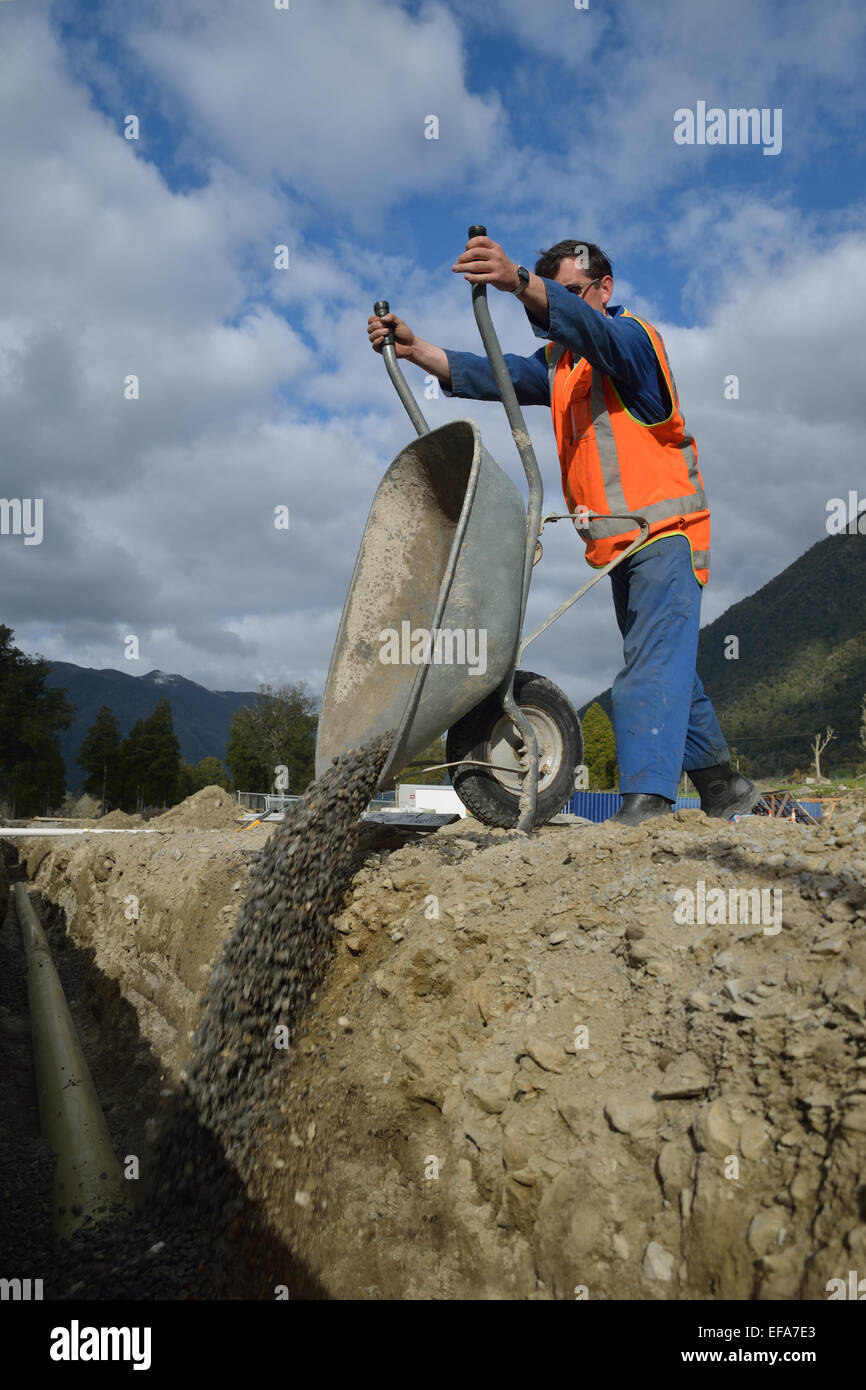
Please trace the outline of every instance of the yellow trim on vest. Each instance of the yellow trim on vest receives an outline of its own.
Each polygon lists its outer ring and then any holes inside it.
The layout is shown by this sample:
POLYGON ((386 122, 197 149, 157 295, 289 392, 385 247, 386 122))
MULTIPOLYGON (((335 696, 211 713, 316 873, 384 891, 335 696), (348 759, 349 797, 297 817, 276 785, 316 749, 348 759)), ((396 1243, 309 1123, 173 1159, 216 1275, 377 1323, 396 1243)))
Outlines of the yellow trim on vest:
POLYGON ((661 425, 667 424, 678 411, 672 382, 668 378, 669 364, 663 363, 646 323, 636 315, 631 313, 624 307, 622 312, 624 316, 633 317, 643 327, 649 339, 658 363, 661 368, 671 402, 671 409, 668 416, 659 421, 650 423, 639 419, 626 407, 618 391, 612 378, 606 377, 623 410, 636 423, 644 428, 651 429, 661 425))
MULTIPOLYGON (((693 561, 694 549, 690 538, 683 530, 676 529, 671 531, 663 532, 651 537, 633 552, 634 555, 656 541, 669 536, 683 536, 689 544, 691 557, 691 566, 696 580, 702 588, 706 586, 707 581, 699 578, 693 561)), ((587 558, 587 563, 593 568, 603 569, 608 562, 601 564, 595 564, 587 558)))

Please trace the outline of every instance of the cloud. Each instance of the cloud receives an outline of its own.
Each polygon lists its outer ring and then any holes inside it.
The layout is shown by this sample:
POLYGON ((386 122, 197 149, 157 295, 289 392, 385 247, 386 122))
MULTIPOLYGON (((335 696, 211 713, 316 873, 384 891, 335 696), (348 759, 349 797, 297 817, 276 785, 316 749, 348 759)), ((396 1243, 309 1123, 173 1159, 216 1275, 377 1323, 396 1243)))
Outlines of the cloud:
POLYGON ((301 3, 280 12, 266 5, 240 8, 229 0, 215 0, 204 9, 150 4, 140 16, 122 16, 122 35, 154 81, 183 112, 188 124, 187 153, 209 151, 268 185, 277 180, 338 213, 346 226, 379 215, 406 193, 429 193, 469 176, 494 154, 506 118, 497 96, 480 97, 466 90, 461 32, 446 5, 430 4, 417 17, 381 0, 366 0, 362 11, 353 0, 330 0, 327 9, 301 3), (438 140, 425 137, 425 120, 432 115, 439 120, 438 140))
MULTIPOLYGON (((3 495, 45 496, 45 543, 27 549, 0 541, 5 616, 22 646, 86 665, 120 665, 124 633, 141 635, 143 671, 157 666, 222 689, 304 678, 320 690, 369 504, 386 464, 414 435, 364 329, 374 298, 384 295, 425 339, 481 352, 466 284, 448 268, 478 207, 514 256, 580 227, 625 266, 614 296, 649 317, 665 337, 713 507, 713 575, 703 601, 709 619, 764 582, 824 534, 826 499, 859 485, 859 308, 866 285, 866 238, 857 204, 809 209, 795 171, 863 102, 841 57, 858 50, 863 24, 855 9, 733 4, 713 10, 631 3, 579 13, 559 3, 476 5, 295 4, 291 7, 145 3, 97 5, 86 37, 63 31, 42 12, 4 5, 0 118, 16 137, 0 145, 0 179, 15 195, 0 204, 0 409, 4 423, 3 495), (786 108, 785 164, 735 150, 724 180, 707 181, 711 153, 675 147, 672 110, 697 98, 777 105, 786 108), (749 182, 747 159, 778 168, 765 188, 749 182), (121 138, 128 108, 141 115, 141 142, 121 138), (423 116, 440 115, 440 141, 424 141, 423 116), (276 244, 290 246, 290 270, 274 270, 276 244), (289 506, 289 531, 274 529, 274 506, 289 506), (124 400, 123 380, 138 375, 140 400, 124 400), (739 376, 739 400, 724 399, 724 379, 739 376)), ((580 704, 611 682, 622 655, 605 579, 527 653, 580 704)), ((527 622, 532 627, 591 575, 575 532, 562 522, 545 533, 545 557, 534 577, 527 622)), ((431 424, 474 417, 493 456, 522 487, 520 464, 500 406, 423 397, 423 373, 406 370, 431 424)), ((529 354, 538 346, 515 299, 490 293, 504 349, 529 354)), ((551 510, 562 506, 549 412, 528 411, 551 510)))

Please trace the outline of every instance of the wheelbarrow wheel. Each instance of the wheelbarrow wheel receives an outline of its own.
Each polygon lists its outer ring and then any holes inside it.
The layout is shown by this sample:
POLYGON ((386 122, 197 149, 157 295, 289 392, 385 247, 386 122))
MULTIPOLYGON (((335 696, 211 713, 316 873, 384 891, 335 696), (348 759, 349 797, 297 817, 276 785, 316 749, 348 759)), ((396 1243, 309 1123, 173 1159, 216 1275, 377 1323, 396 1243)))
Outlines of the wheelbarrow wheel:
MULTIPOLYGON (((445 754, 449 764, 472 760, 450 770, 453 787, 472 815, 482 823, 509 828, 517 825, 522 778, 518 753, 521 741, 517 730, 504 712, 496 692, 473 709, 448 731, 445 754), (477 766, 479 762, 495 765, 491 767, 477 766)), ((532 723, 539 746, 539 784, 535 825, 540 825, 562 810, 574 790, 575 770, 583 761, 583 737, 579 719, 568 697, 550 680, 532 672, 517 670, 513 688, 516 701, 532 723)))

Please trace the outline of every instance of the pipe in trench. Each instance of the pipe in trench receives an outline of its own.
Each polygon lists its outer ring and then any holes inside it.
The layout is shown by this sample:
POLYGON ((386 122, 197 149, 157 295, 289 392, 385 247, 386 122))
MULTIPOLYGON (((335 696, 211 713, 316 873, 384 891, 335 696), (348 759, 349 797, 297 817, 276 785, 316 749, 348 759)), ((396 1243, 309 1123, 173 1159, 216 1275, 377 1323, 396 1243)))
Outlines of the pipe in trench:
POLYGON ((25 883, 14 884, 14 895, 27 961, 28 990, 40 1119, 43 1137, 57 1156, 53 1187, 52 1224, 56 1234, 67 1240, 80 1228, 115 1214, 116 1205, 129 1206, 127 1184, 114 1150, 102 1109, 50 951, 45 933, 27 894, 25 883))

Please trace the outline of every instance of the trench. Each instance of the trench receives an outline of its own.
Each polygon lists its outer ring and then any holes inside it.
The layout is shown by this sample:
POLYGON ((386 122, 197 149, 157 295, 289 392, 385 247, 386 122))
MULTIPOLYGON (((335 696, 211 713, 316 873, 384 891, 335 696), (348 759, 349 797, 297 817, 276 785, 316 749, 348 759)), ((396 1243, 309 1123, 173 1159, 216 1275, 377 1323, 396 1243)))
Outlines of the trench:
MULTIPOLYGON (((4 868, 0 881, 0 957, 0 1044, 7 1060, 0 1099, 8 1119, 0 1144, 0 1277, 42 1279, 45 1299, 321 1299, 328 1296, 298 1250, 289 1248, 275 1231, 265 1210, 248 1192, 250 1136, 259 1120, 286 1127, 270 1100, 276 1075, 265 1027, 239 1041, 250 1024, 251 997, 261 1025, 278 1004, 297 1031, 330 961, 332 918, 355 871, 369 854, 400 846, 407 838, 381 826, 363 826, 355 819, 366 802, 366 784, 376 772, 368 751, 313 785, 302 824, 273 834, 262 853, 240 852, 256 862, 236 923, 224 939, 202 997, 201 1014, 185 1069, 167 1064, 165 1050, 154 1046, 142 1025, 148 1004, 129 985, 129 974, 116 978, 101 968, 96 947, 86 944, 87 930, 123 940, 106 911, 91 909, 71 932, 64 905, 30 885, 26 895, 40 919, 122 1172, 128 1207, 59 1241, 52 1226, 54 1156, 41 1136, 28 1004, 27 962, 13 896, 4 887, 27 879, 16 843, 0 839, 4 868)), ((45 858, 29 850, 31 872, 45 858)))
POLYGON ((64 910, 31 889, 27 894, 42 924, 106 1120, 114 1150, 124 1168, 139 1175, 130 1181, 130 1210, 61 1242, 53 1231, 51 1191, 56 1157, 41 1136, 28 998, 26 957, 11 887, 27 878, 15 845, 0 840, 9 892, 0 893, 0 1047, 3 1057, 0 1099, 5 1121, 0 1131, 0 1277, 41 1280, 44 1299, 273 1299, 280 1288, 291 1289, 292 1298, 322 1299, 326 1294, 301 1261, 270 1229, 265 1213, 251 1204, 213 1134, 202 1133, 199 1143, 223 1170, 221 1191, 233 1193, 233 1220, 225 1224, 217 1210, 209 1222, 155 1218, 148 1210, 158 1125, 177 1092, 171 1076, 140 1029, 136 1009, 123 995, 117 982, 97 967, 94 949, 77 945, 67 929, 64 910), (105 1279, 98 1272, 101 1264, 111 1264, 105 1279))

